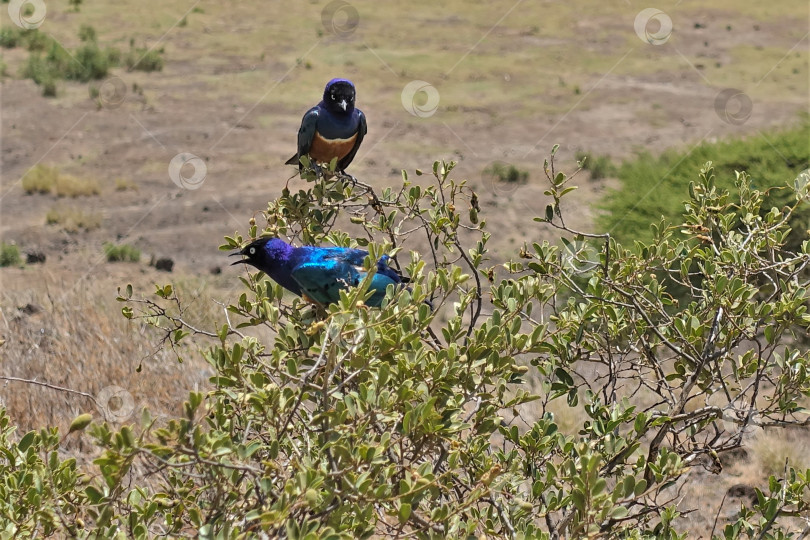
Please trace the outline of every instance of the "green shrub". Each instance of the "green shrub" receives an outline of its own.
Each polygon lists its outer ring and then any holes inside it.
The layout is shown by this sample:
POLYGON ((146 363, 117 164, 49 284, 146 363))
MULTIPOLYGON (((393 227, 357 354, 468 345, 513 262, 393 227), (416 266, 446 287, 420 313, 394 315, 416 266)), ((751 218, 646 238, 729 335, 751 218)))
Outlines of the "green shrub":
POLYGON ((22 264, 22 259, 18 248, 15 244, 11 244, 4 242, 0 242, 0 267, 17 266, 22 264))
POLYGON ((13 25, 7 24, 0 29, 0 47, 7 48, 14 48, 20 43, 21 37, 21 32, 19 28, 13 25))
POLYGON ((103 248, 108 262, 139 262, 141 254, 140 250, 128 244, 123 244, 117 245, 108 242, 104 244, 103 248))
POLYGON ((63 73, 65 79, 87 82, 91 80, 103 79, 108 76, 108 71, 111 66, 109 53, 99 48, 95 42, 88 42, 77 49, 74 54, 76 60, 69 63, 63 73))
POLYGON ((19 46, 23 46, 28 50, 34 52, 42 52, 49 49, 54 40, 44 32, 41 32, 36 29, 22 29, 13 25, 7 25, 0 29, 0 47, 7 48, 13 48, 19 46))
MULTIPOLYGON (((790 205, 763 212, 764 196, 745 173, 735 174, 733 192, 718 189, 713 169, 704 165, 687 190, 685 212, 678 224, 659 226, 653 241, 625 247, 605 234, 577 235, 561 219, 571 188, 564 173, 548 179, 549 208, 535 221, 562 233, 570 245, 582 245, 594 264, 576 265, 556 241, 526 245, 505 264, 488 259, 489 233, 475 212, 477 194, 451 176, 455 163, 435 162, 431 182, 404 182, 380 191, 340 174, 329 178, 305 174, 308 187, 270 201, 259 223, 251 218, 246 234, 227 238, 221 250, 235 251, 257 236, 281 234, 305 244, 367 247, 369 268, 386 252, 409 279, 408 288, 390 289, 381 308, 364 307, 373 273, 343 290, 337 303, 317 307, 287 293, 261 273, 248 269, 223 316, 193 320, 195 297, 168 283, 147 294, 128 285, 119 291, 123 317, 179 360, 202 353, 212 375, 208 388, 191 391, 177 413, 160 418, 147 409, 123 426, 76 416, 70 430, 85 431, 103 451, 80 478, 72 458, 63 459, 56 431, 45 430, 14 439, 0 409, 0 454, 16 459, 0 459, 0 517, 21 537, 145 538, 157 531, 164 537, 239 538, 539 538, 684 539, 679 530, 697 518, 709 523, 716 515, 684 492, 705 469, 721 469, 720 456, 748 444, 744 434, 754 426, 803 427, 810 384, 810 352, 795 341, 810 330, 805 310, 810 294, 801 275, 810 263, 810 245, 792 252, 783 245, 790 215, 810 194, 794 189, 790 205), (676 237, 676 231, 696 222, 716 231, 712 250, 699 239, 676 237), (664 271, 691 285, 688 302, 673 303, 670 285, 655 278, 664 271), (428 247, 421 254, 392 248, 406 240, 428 247), (767 294, 759 294, 765 277, 770 278, 767 294)), ((810 511, 810 474, 787 466, 758 486, 756 500, 743 500, 721 532, 723 539, 786 538, 810 511)))
POLYGON ((595 155, 580 151, 576 153, 576 160, 582 164, 582 168, 590 173, 591 180, 597 180, 609 177, 614 177, 618 173, 618 169, 613 163, 610 157, 606 155, 595 155))
POLYGON ((501 182, 520 183, 527 182, 529 175, 528 171, 522 170, 511 164, 496 161, 485 168, 483 172, 484 176, 496 179, 501 182))
POLYGON ((102 79, 108 76, 110 68, 119 64, 121 56, 120 51, 114 48, 101 49, 96 42, 95 30, 89 26, 83 26, 80 32, 80 37, 84 43, 77 49, 71 52, 66 50, 57 42, 38 32, 30 35, 43 36, 48 40, 41 43, 42 48, 30 49, 39 51, 47 49, 47 53, 44 57, 37 53, 30 55, 22 73, 23 78, 31 78, 34 82, 43 87, 43 95, 50 96, 56 95, 56 84, 58 80, 64 79, 85 82, 102 79))
POLYGON ((90 41, 91 42, 97 42, 97 34, 94 28, 89 25, 84 24, 80 26, 79 34, 78 35, 80 40, 84 42, 90 41))
POLYGON ((125 58, 125 65, 132 70, 138 70, 147 72, 160 71, 164 68, 163 48, 157 49, 151 49, 136 47, 131 47, 125 58))
POLYGON ((32 52, 44 52, 53 46, 56 42, 47 34, 36 29, 30 29, 26 30, 22 30, 21 37, 22 35, 22 40, 28 50, 32 52))

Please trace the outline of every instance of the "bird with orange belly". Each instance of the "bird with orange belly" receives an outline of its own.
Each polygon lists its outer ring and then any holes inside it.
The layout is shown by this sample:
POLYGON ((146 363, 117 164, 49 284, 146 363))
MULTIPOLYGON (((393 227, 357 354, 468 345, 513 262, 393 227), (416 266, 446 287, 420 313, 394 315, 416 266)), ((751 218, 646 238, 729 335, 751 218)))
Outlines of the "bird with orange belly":
POLYGON ((303 169, 300 157, 306 155, 313 161, 323 165, 329 165, 333 159, 337 159, 337 171, 344 172, 355 156, 367 132, 367 125, 365 116, 360 109, 355 108, 356 91, 352 82, 346 79, 336 78, 328 82, 325 88, 322 101, 304 114, 298 136, 298 152, 285 163, 299 166, 299 171, 303 169))

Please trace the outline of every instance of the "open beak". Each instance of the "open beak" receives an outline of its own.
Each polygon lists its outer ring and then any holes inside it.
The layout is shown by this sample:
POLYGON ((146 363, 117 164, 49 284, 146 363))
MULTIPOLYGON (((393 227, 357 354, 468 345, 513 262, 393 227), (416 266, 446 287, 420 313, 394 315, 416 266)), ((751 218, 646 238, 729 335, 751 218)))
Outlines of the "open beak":
MULTIPOLYGON (((247 262, 247 259, 241 259, 241 260, 231 263, 231 266, 247 262)), ((243 254, 240 250, 239 252, 232 253, 228 255, 229 257, 238 256, 243 256, 243 254)))
POLYGON ((347 110, 347 102, 344 98, 339 104, 341 108, 345 111, 347 110))

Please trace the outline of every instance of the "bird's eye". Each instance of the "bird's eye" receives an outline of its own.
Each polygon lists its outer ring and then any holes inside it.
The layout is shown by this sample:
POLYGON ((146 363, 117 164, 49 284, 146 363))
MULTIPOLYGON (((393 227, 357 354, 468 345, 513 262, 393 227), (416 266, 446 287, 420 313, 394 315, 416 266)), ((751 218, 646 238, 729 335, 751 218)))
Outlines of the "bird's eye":
POLYGON ((350 96, 348 100, 350 101, 350 102, 354 100, 354 96, 350 96))
POLYGON ((333 102, 336 98, 334 94, 331 94, 331 100, 333 100, 333 102))
POLYGON ((256 253, 256 249, 255 247, 251 247, 249 250, 249 254, 252 255, 254 255, 256 253))

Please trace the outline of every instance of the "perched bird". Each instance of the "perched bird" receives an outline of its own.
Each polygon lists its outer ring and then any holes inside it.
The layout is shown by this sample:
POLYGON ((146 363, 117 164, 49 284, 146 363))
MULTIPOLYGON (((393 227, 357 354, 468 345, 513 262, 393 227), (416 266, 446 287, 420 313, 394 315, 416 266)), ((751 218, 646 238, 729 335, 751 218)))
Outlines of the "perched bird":
POLYGON ((353 160, 367 131, 366 119, 361 110, 355 108, 355 100, 356 92, 353 83, 347 79, 335 78, 328 82, 325 88, 322 101, 308 111, 303 117, 298 136, 298 152, 285 163, 299 166, 300 171, 303 167, 300 162, 300 157, 306 155, 318 163, 327 165, 337 157, 337 170, 343 172, 353 160))
MULTIPOLYGON (((358 285, 368 274, 363 266, 364 259, 368 254, 366 250, 338 247, 316 247, 310 246, 294 247, 281 239, 265 237, 254 241, 238 252, 230 255, 242 255, 243 259, 232 264, 247 263, 260 270, 286 289, 308 300, 323 305, 337 302, 339 298, 339 290, 358 285)), ((389 257, 385 255, 378 260, 369 290, 374 294, 365 302, 368 306, 379 307, 384 299, 387 286, 391 284, 398 285, 409 280, 388 265, 389 257)))

